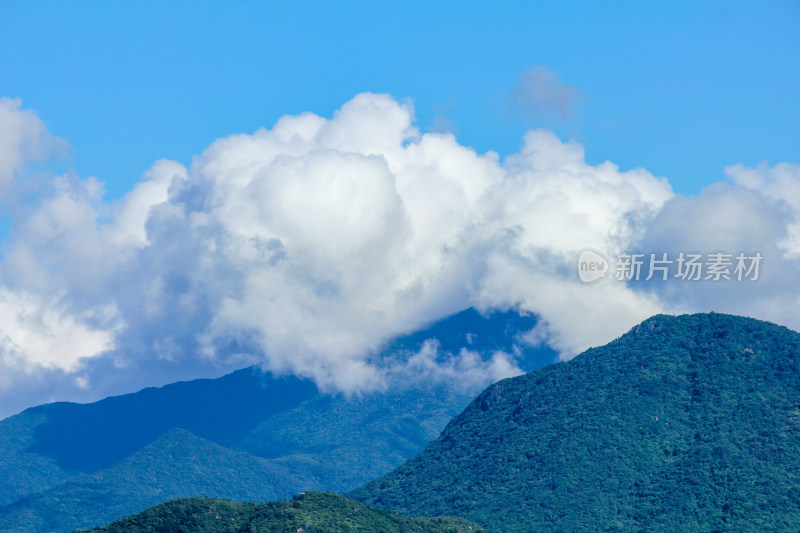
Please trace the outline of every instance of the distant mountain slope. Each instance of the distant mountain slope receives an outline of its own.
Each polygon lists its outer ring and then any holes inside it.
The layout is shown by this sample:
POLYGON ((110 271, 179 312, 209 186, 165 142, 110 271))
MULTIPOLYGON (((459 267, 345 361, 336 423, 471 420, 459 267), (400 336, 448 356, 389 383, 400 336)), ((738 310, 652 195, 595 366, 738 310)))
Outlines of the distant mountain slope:
POLYGON ((227 449, 195 436, 185 430, 174 429, 118 464, 90 475, 80 475, 46 491, 31 495, 0 510, 0 532, 27 531, 72 531, 77 528, 92 527, 138 511, 149 506, 177 497, 214 495, 219 497, 238 500, 269 500, 294 491, 304 478, 309 483, 306 472, 290 472, 288 468, 270 461, 227 449))
POLYGON ((281 501, 264 504, 238 503, 214 499, 194 498, 168 502, 103 527, 93 529, 92 533, 154 533, 173 532, 194 533, 238 533, 244 531, 271 533, 348 533, 352 532, 411 533, 487 533, 484 529, 457 518, 408 518, 373 509, 339 495, 331 493, 308 492, 295 497, 290 501, 281 501))
POLYGON ((0 508, 24 496, 45 489, 68 479, 73 476, 63 469, 55 458, 29 451, 36 444, 35 429, 47 421, 46 414, 34 412, 26 412, 0 421, 0 508))
POLYGON ((48 416, 48 423, 38 427, 35 435, 37 440, 31 451, 56 458, 66 470, 91 472, 113 465, 172 428, 179 427, 224 446, 233 446, 251 428, 273 414, 292 408, 317 395, 318 391, 312 382, 291 377, 276 378, 249 368, 229 374, 218 379, 206 379, 177 383, 158 388, 147 388, 135 394, 112 397, 90 404, 59 403, 42 406, 39 410, 48 416))
MULTIPOLYGON (((65 512, 77 505, 85 516, 107 516, 106 522, 162 501, 195 493, 182 492, 180 479, 192 479, 195 466, 185 461, 170 465, 171 477, 137 478, 137 472, 159 469, 166 434, 177 427, 192 433, 199 442, 213 443, 226 449, 206 456, 205 469, 212 478, 234 469, 252 469, 259 477, 261 499, 285 498, 304 489, 349 490, 401 464, 418 452, 441 431, 449 419, 464 408, 476 392, 446 383, 411 383, 387 391, 349 398, 321 394, 310 381, 289 377, 279 379, 251 367, 217 379, 184 382, 86 404, 58 403, 36 407, 0 422, 0 516, 26 517, 25 524, 51 524, 16 530, 29 532, 70 531, 73 523, 65 512), (135 483, 142 483, 141 498, 136 498, 135 483), (271 460, 258 468, 251 466, 262 458, 271 460), (105 509, 119 509, 119 515, 107 515, 105 509)), ((386 348, 388 358, 419 349, 426 339, 437 339, 444 350, 456 352, 463 346, 479 352, 514 348, 511 338, 535 325, 535 318, 506 313, 483 317, 471 309, 417 333, 397 340, 386 348)), ((250 487, 235 485, 220 492, 209 491, 202 495, 245 500, 250 487)), ((546 361, 555 356, 548 348, 528 351, 546 361)))
POLYGON ((243 438, 240 447, 257 456, 274 459, 277 463, 287 465, 295 471, 301 469, 308 470, 317 483, 296 488, 295 492, 307 487, 323 487, 327 490, 346 491, 387 472, 412 457, 440 433, 449 420, 468 404, 473 394, 438 385, 424 390, 417 388, 367 395, 346 400, 340 397, 318 396, 293 409, 271 417, 243 438))
POLYGON ((439 438, 406 464, 350 494, 355 499, 406 515, 459 515, 496 531, 519 532, 564 531, 800 531, 800 333, 753 319, 713 314, 674 317, 657 316, 647 320, 616 341, 588 351, 569 362, 546 367, 490 386, 447 426, 439 438))
POLYGON ((91 404, 57 403, 36 407, 0 422, 0 461, 7 468, 0 476, 0 486, 7 489, 0 498, 0 504, 7 504, 33 492, 44 490, 74 475, 94 472, 114 465, 173 428, 182 428, 224 446, 234 445, 247 431, 273 414, 296 406, 302 402, 318 395, 316 387, 309 381, 292 378, 275 378, 252 368, 247 368, 216 379, 204 379, 145 389, 136 393, 108 398, 91 404))
MULTIPOLYGON (((349 399, 339 396, 315 395, 291 410, 269 417, 241 439, 235 450, 220 446, 180 429, 173 429, 124 460, 94 473, 76 475, 0 508, 0 530, 22 533, 45 532, 68 532, 78 527, 92 527, 173 498, 200 495, 239 500, 267 500, 286 497, 306 489, 348 490, 390 470, 421 450, 469 400, 465 394, 442 387, 386 392, 349 399), (92 521, 76 523, 83 516, 92 521), (203 479, 195 478, 202 471, 203 479)), ((27 454, 43 461, 45 456, 27 454)))

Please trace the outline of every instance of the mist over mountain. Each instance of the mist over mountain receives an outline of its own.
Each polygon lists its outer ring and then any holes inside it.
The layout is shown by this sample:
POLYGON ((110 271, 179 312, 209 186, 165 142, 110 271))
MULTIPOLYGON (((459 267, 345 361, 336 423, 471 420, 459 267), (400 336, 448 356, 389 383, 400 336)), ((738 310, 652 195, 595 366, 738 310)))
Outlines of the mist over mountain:
POLYGON ((423 452, 392 472, 350 493, 355 499, 407 515, 460 515, 494 531, 796 531, 800 524, 800 334, 774 324, 723 314, 654 316, 606 346, 590 349, 571 361, 552 365, 494 384, 478 396, 423 452))
MULTIPOLYGON (((349 394, 380 390, 392 374, 431 369, 430 358, 396 369, 379 349, 392 339, 471 306, 483 310, 518 309, 541 318, 537 337, 568 359, 588 347, 605 343, 652 314, 715 310, 750 315, 798 328, 796 283, 800 270, 800 166, 783 158, 753 167, 730 160, 696 194, 684 197, 659 170, 629 164, 542 127, 518 133, 514 151, 501 155, 488 145, 479 151, 452 133, 429 131, 418 122, 413 101, 365 91, 321 115, 310 111, 279 115, 247 114, 254 122, 246 129, 224 129, 226 136, 208 135, 180 160, 164 151, 138 168, 115 200, 104 197, 108 176, 75 175, 67 165, 39 166, 67 146, 38 114, 18 100, 0 97, 0 197, 6 185, 7 222, 11 224, 0 261, 0 417, 59 399, 89 401, 175 381, 217 376, 250 365, 312 379, 319 387, 349 394), (696 250, 709 264, 714 251, 730 256, 759 254, 766 259, 756 283, 716 283, 713 276, 690 283, 675 275, 650 284, 610 281, 587 288, 575 280, 575 255, 588 246, 610 257, 622 252, 650 257, 696 250)), ((565 113, 579 88, 560 82, 557 73, 542 66, 526 71, 511 99, 525 108, 565 113)), ((497 355, 488 370, 494 377, 513 368, 513 361, 497 355)))
POLYGON ((103 524, 175 497, 204 496, 241 500, 275 500, 309 489, 348 491, 390 470, 420 451, 490 381, 509 375, 554 361, 557 354, 548 348, 529 346, 519 338, 536 325, 535 317, 509 312, 484 315, 470 309, 413 334, 396 339, 385 346, 380 357, 394 360, 397 368, 409 368, 408 374, 395 374, 386 390, 349 397, 321 392, 312 381, 289 376, 278 377, 251 366, 220 378, 181 382, 87 404, 57 403, 32 408, 0 422, 0 530, 27 532, 63 531, 103 524), (514 367, 497 365, 497 353, 503 353, 502 361, 515 361, 514 367))

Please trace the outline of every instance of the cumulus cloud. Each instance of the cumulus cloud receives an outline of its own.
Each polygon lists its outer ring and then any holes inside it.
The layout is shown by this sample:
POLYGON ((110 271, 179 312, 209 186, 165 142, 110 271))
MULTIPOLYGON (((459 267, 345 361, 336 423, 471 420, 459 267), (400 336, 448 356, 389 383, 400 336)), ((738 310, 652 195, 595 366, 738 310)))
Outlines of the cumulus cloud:
POLYGON ((419 380, 429 383, 443 383, 462 390, 472 392, 498 380, 523 374, 523 370, 518 367, 515 361, 519 354, 511 354, 500 351, 493 352, 488 358, 464 347, 456 354, 442 352, 439 341, 430 339, 423 343, 422 347, 401 364, 392 368, 391 373, 401 383, 413 383, 419 380))
POLYGON ((353 392, 384 387, 399 376, 484 376, 485 380, 517 374, 514 354, 442 354, 433 343, 403 361, 379 359, 385 341, 470 306, 483 310, 517 309, 537 315, 540 325, 526 337, 532 343, 546 342, 567 358, 590 346, 604 344, 655 312, 690 310, 744 311, 740 293, 667 282, 659 286, 609 281, 585 286, 576 279, 577 251, 587 247, 610 252, 636 249, 761 249, 771 270, 761 285, 740 286, 758 302, 754 312, 784 323, 791 320, 799 294, 784 288, 797 269, 797 207, 790 198, 799 181, 796 165, 727 169, 731 183, 714 185, 695 198, 674 195, 668 182, 642 169, 623 171, 613 164, 587 165, 581 145, 562 141, 546 129, 528 132, 521 151, 502 160, 493 152, 478 154, 449 134, 420 132, 414 125, 413 108, 384 95, 360 94, 327 119, 310 113, 283 117, 269 129, 218 139, 186 167, 174 161, 158 160, 126 196, 110 204, 103 201, 100 181, 67 175, 53 178, 50 192, 15 219, 0 270, 7 319, 0 327, 7 340, 5 364, 63 374, 75 391, 114 392, 114 388, 151 384, 155 374, 167 381, 197 376, 205 368, 230 369, 257 362, 270 370, 311 377, 324 388, 353 392))
POLYGON ((580 103, 581 93, 578 88, 564 84, 558 74, 543 66, 534 66, 523 73, 520 77, 518 87, 509 94, 509 98, 514 107, 530 118, 535 119, 553 117, 567 120, 572 115, 576 105, 580 103))
POLYGON ((23 110, 19 99, 4 98, 0 98, 0 193, 5 192, 11 185, 14 180, 16 172, 25 166, 42 160, 65 147, 64 141, 50 135, 42 121, 30 110, 23 110))
POLYGON ((668 183, 642 170, 622 172, 610 162, 595 166, 586 164, 582 147, 575 143, 563 143, 545 129, 528 133, 521 153, 509 157, 505 163, 506 177, 491 195, 495 213, 493 219, 499 221, 504 238, 494 238, 497 250, 487 257, 488 270, 479 285, 478 304, 487 307, 519 306, 538 315, 548 326, 550 333, 549 344, 568 357, 589 346, 614 337, 622 324, 633 324, 660 309, 658 302, 621 284, 609 284, 587 287, 575 283, 574 263, 577 251, 588 246, 603 250, 627 248, 640 237, 647 223, 672 194, 668 183))
MULTIPOLYGON (((36 235, 42 240, 27 251, 18 247, 5 250, 6 258, 0 270, 3 282, 0 286, 0 375, 0 389, 12 388, 22 375, 47 370, 76 371, 84 359, 113 349, 115 329, 113 308, 106 306, 77 310, 71 308, 69 288, 59 284, 31 283, 32 291, 24 288, 27 283, 17 283, 11 270, 18 270, 23 277, 37 278, 34 271, 51 259, 36 252, 47 249, 46 243, 57 236, 68 235, 74 228, 66 220, 81 225, 80 205, 95 196, 96 182, 88 181, 86 189, 80 192, 76 202, 59 202, 55 197, 30 211, 26 222, 33 231, 21 230, 26 237, 36 235)), ((45 126, 33 111, 21 109, 21 101, 4 98, 0 101, 0 190, 4 193, 15 186, 20 173, 31 165, 60 154, 65 146, 63 141, 49 134, 45 126)), ((80 246, 72 246, 68 253, 71 257, 81 252, 80 246)), ((54 188, 59 189, 65 180, 53 179, 54 188)), ((71 240, 72 245, 81 244, 71 240)))
POLYGON ((44 302, 29 295, 1 290, 0 295, 0 329, 3 333, 0 343, 0 351, 4 367, 32 371, 37 367, 52 368, 73 371, 78 368, 81 359, 106 351, 113 347, 113 329, 105 329, 89 325, 98 321, 104 324, 108 322, 110 310, 105 310, 104 315, 95 317, 77 316, 61 311, 57 302, 44 302))
POLYGON ((695 197, 676 196, 666 203, 652 222, 636 249, 669 254, 674 258, 681 252, 707 254, 720 252, 736 256, 741 253, 749 257, 762 255, 757 281, 736 279, 715 281, 704 275, 700 281, 678 281, 648 284, 640 289, 658 298, 664 305, 687 311, 712 310, 752 316, 777 322, 800 330, 800 321, 795 311, 800 301, 798 241, 798 222, 800 218, 800 165, 779 164, 773 167, 763 164, 753 169, 738 165, 726 168, 726 173, 730 182, 712 184, 695 197))
POLYGON ((762 194, 765 198, 775 201, 779 210, 784 213, 787 217, 785 238, 778 243, 780 248, 785 251, 787 256, 793 258, 800 258, 800 164, 783 163, 770 167, 766 161, 754 168, 748 168, 741 164, 725 167, 725 173, 730 181, 747 189, 762 194))

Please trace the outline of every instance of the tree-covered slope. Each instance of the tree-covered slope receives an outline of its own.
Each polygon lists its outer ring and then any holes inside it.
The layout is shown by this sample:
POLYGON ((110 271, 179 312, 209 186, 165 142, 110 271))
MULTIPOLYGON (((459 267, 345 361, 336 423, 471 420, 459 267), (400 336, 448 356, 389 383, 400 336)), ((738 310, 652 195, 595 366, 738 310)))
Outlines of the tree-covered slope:
POLYGON ((333 493, 308 492, 295 497, 290 501, 281 501, 262 504, 232 502, 214 499, 194 498, 172 501, 156 506, 136 515, 122 519, 107 526, 93 529, 92 533, 237 533, 245 531, 256 533, 347 533, 351 532, 390 533, 485 533, 484 529, 457 518, 409 518, 370 508, 362 504, 333 493))
POLYGON ((351 493, 353 498, 397 512, 415 515, 460 515, 492 530, 513 532, 562 531, 799 531, 800 523, 800 333, 753 319, 717 314, 655 316, 608 345, 585 352, 569 362, 547 367, 489 386, 423 452, 394 471, 351 493))

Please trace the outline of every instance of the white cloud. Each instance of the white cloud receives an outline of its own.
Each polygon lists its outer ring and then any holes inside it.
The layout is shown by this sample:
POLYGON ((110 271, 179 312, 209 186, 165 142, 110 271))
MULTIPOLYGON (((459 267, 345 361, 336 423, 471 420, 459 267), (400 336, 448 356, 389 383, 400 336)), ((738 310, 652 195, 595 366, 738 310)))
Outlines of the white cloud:
POLYGON ((732 184, 717 184, 696 197, 674 196, 668 182, 640 169, 623 172, 613 164, 587 165, 581 145, 562 142, 547 130, 530 131, 520 152, 501 161, 495 153, 478 154, 448 134, 421 133, 414 127, 413 108, 384 95, 361 94, 328 119, 308 113, 281 118, 271 129, 219 139, 196 157, 189 170, 174 161, 158 160, 129 194, 111 205, 103 202, 101 182, 69 176, 54 177, 50 192, 15 219, 0 272, 8 319, 0 327, 12 344, 14 365, 66 371, 71 387, 111 387, 123 382, 114 372, 145 383, 156 373, 165 381, 202 374, 203 367, 225 369, 260 361, 268 369, 313 377, 320 385, 352 392, 382 386, 403 368, 423 374, 507 376, 519 371, 509 354, 492 354, 486 362, 465 351, 445 359, 430 346, 404 363, 375 360, 385 341, 471 305, 483 310, 519 307, 542 320, 532 339, 545 340, 567 358, 588 347, 606 343, 646 317, 663 311, 706 310, 749 312, 789 324, 798 303, 797 278, 797 165, 727 169, 732 184), (606 282, 581 285, 574 270, 578 250, 588 247, 611 253, 644 247, 667 251, 688 246, 709 251, 720 247, 762 250, 767 258, 764 283, 729 291, 669 283, 658 287, 606 282), (27 309, 48 309, 38 322, 24 322, 27 309), (746 306, 742 291, 756 304, 746 306))
POLYGON ((152 207, 168 201, 168 193, 171 186, 178 186, 187 179, 187 171, 185 167, 177 162, 166 160, 159 160, 145 174, 143 180, 119 202, 112 206, 113 212, 111 216, 113 223, 111 230, 111 240, 118 244, 131 244, 137 246, 144 246, 149 244, 146 233, 146 224, 152 207))
POLYGON ((677 196, 667 202, 649 226, 646 234, 636 248, 656 253, 694 252, 703 254, 726 252, 735 256, 741 253, 751 256, 759 253, 763 256, 757 281, 696 281, 678 281, 650 284, 641 289, 656 297, 665 305, 688 311, 715 311, 746 315, 773 321, 800 330, 800 319, 795 311, 800 303, 800 261, 797 234, 800 217, 800 201, 796 191, 800 190, 800 165, 781 164, 771 168, 765 165, 749 168, 739 165, 727 168, 726 173, 732 183, 716 183, 706 188, 696 197, 677 196))
POLYGON ((42 301, 31 295, 0 290, 0 350, 3 366, 27 372, 35 371, 39 367, 70 372, 78 369, 82 360, 112 349, 114 340, 114 328, 105 328, 113 319, 113 309, 105 309, 102 316, 75 316, 61 309, 57 301, 42 301), (87 323, 99 323, 99 327, 93 327, 87 323))
POLYGON ((427 383, 445 383, 452 387, 471 392, 477 392, 482 388, 498 380, 519 375, 524 372, 515 363, 515 354, 510 354, 499 351, 493 353, 488 359, 473 351, 463 348, 456 354, 442 353, 440 344, 434 339, 429 339, 423 343, 420 349, 400 365, 392 369, 392 377, 403 383, 411 383, 420 379, 427 383))
POLYGON ((487 257, 488 271, 480 282, 477 302, 480 307, 499 307, 517 305, 540 316, 548 325, 550 345, 568 357, 589 346, 606 342, 634 324, 662 309, 653 298, 639 294, 621 284, 586 286, 576 283, 574 264, 578 251, 587 246, 602 250, 627 249, 643 232, 647 223, 672 194, 668 183, 642 170, 623 172, 609 162, 594 167, 585 163, 582 147, 574 143, 562 144, 552 133, 537 129, 526 136, 526 142, 519 154, 508 158, 505 166, 508 173, 502 184, 492 191, 493 219, 499 227, 493 240, 497 248, 487 257))
POLYGON ((787 224, 786 237, 778 244, 792 258, 800 257, 800 164, 782 163, 771 167, 765 162, 754 168, 749 168, 740 164, 724 168, 728 179, 737 184, 750 190, 757 191, 765 197, 774 200, 780 204, 779 210, 790 214, 791 219, 787 224))
POLYGON ((44 124, 31 110, 21 110, 21 103, 20 99, 0 98, 0 193, 4 192, 12 185, 17 171, 28 164, 40 161, 65 148, 63 141, 52 136, 48 133, 44 124))

